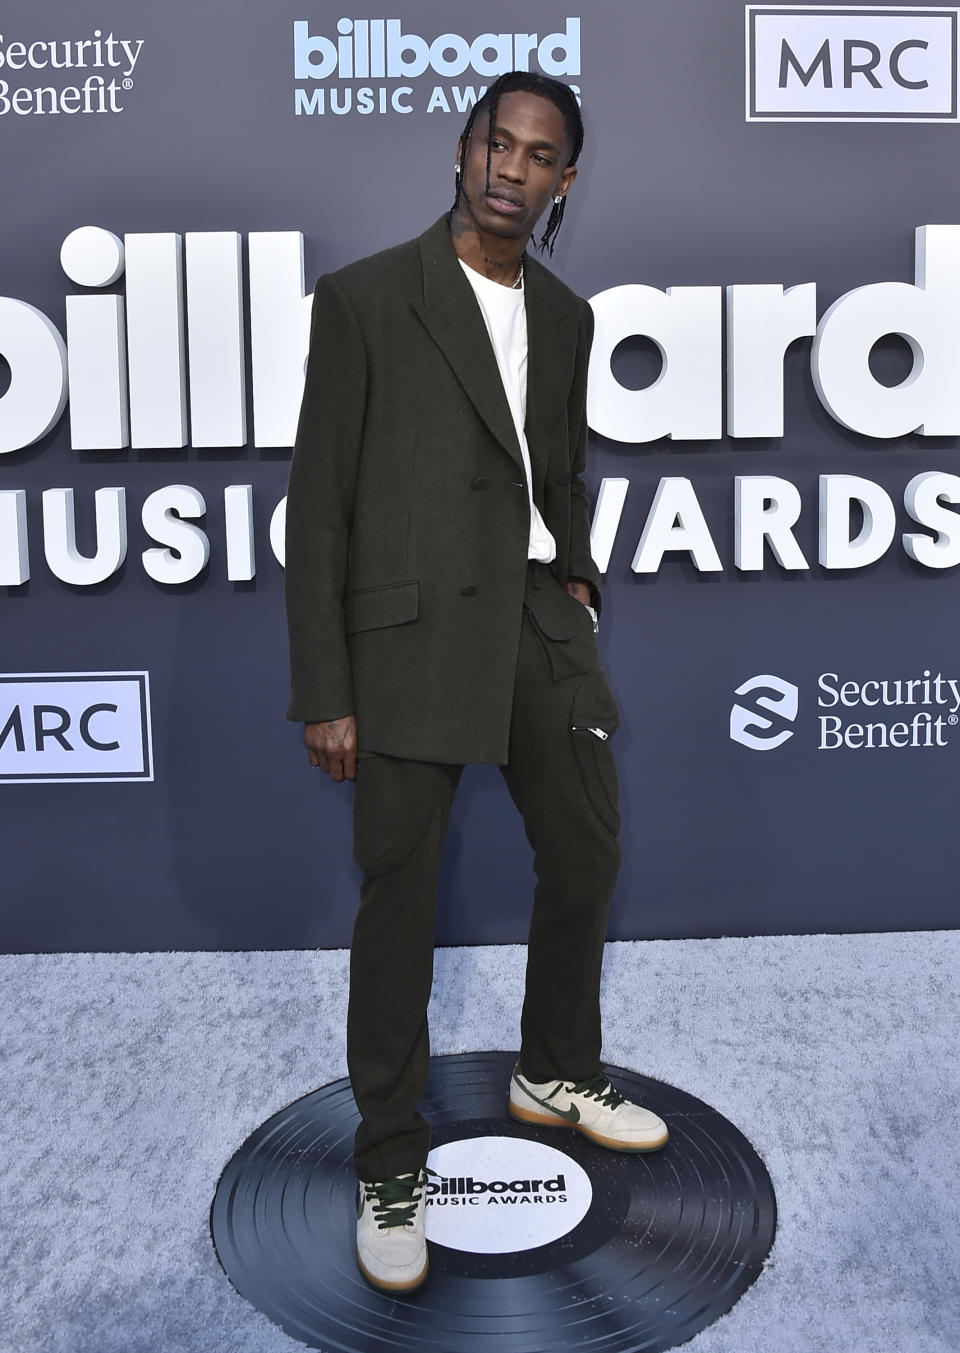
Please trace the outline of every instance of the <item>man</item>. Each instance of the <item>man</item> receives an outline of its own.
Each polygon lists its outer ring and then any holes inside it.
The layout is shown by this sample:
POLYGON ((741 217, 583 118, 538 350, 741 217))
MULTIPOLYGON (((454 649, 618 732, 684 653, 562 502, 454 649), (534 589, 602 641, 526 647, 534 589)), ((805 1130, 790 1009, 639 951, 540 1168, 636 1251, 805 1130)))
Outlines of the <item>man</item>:
POLYGON ((428 1070, 427 1006, 431 988, 437 872, 450 806, 464 763, 499 764, 534 850, 536 879, 519 1058, 509 1089, 509 1112, 525 1122, 574 1128, 614 1150, 655 1150, 668 1138, 662 1120, 620 1096, 600 1072, 599 982, 607 910, 619 863, 616 777, 609 740, 619 717, 597 655, 593 614, 600 609, 599 575, 590 554, 588 508, 582 479, 586 440, 585 395, 592 317, 589 307, 524 252, 538 218, 551 206, 542 241, 552 248, 584 135, 576 101, 566 85, 516 71, 497 80, 474 108, 457 147, 455 207, 419 238, 349 266, 317 283, 305 393, 289 483, 286 564, 293 693, 288 717, 304 723, 309 760, 337 781, 354 780, 354 853, 364 875, 352 946, 347 1051, 352 1086, 361 1116, 354 1155, 359 1179, 357 1258, 367 1280, 385 1291, 413 1290, 428 1272, 422 1220, 429 1129, 418 1109, 428 1070))

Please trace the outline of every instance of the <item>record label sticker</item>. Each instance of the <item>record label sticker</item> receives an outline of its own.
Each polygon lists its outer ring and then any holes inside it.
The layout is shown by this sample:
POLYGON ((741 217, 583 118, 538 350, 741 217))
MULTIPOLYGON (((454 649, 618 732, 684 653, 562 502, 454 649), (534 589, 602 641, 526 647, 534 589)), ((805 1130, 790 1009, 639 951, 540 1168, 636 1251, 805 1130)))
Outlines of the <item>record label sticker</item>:
POLYGON ((478 1254, 505 1254, 536 1248, 565 1236, 584 1220, 594 1195, 588 1174, 568 1155, 543 1143, 504 1136, 486 1136, 451 1141, 435 1148, 428 1157, 428 1168, 436 1173, 427 1182, 425 1225, 427 1240, 458 1250, 478 1254))

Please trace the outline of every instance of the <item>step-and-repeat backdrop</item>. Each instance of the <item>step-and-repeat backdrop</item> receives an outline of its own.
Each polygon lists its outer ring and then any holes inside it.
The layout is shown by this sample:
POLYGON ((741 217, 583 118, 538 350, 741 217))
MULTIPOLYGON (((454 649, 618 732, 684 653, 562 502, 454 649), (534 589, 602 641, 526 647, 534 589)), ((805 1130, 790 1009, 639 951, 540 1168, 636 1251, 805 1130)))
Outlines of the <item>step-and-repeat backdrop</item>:
MULTIPOLYGON (((589 406, 594 552, 607 580, 600 644, 625 718, 618 736, 626 854, 610 932, 618 938, 943 927, 957 923, 955 806, 960 765, 960 521, 960 217, 956 7, 743 5, 740 0, 596 0, 580 9, 548 0, 457 7, 431 0, 366 11, 314 0, 145 4, 9 0, 0 19, 0 802, 3 826, 3 946, 7 951, 335 946, 348 942, 358 881, 349 852, 351 792, 308 768, 297 728, 284 722, 287 684, 282 592, 284 490, 303 377, 312 282, 318 274, 420 232, 451 203, 455 143, 473 99, 502 69, 542 69, 577 88, 588 137, 552 265, 597 311, 589 406)), ((438 936, 442 943, 522 940, 533 884, 528 849, 496 769, 474 768, 462 782, 445 859, 438 936)))

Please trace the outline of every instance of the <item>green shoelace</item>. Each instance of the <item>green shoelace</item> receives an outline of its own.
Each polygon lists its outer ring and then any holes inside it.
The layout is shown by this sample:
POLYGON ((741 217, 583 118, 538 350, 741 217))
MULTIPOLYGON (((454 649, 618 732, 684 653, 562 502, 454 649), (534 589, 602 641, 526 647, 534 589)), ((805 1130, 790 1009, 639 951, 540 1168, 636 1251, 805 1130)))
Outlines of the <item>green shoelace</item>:
POLYGON ((428 1176, 435 1176, 435 1172, 424 1166, 419 1175, 401 1176, 377 1183, 364 1182, 363 1186, 367 1202, 375 1202, 373 1211, 380 1229, 388 1229, 412 1224, 421 1195, 418 1191, 424 1187, 428 1176))
POLYGON ((604 1076, 600 1074, 593 1078, 573 1083, 570 1087, 570 1092, 574 1094, 581 1094, 588 1098, 593 1098, 611 1109, 615 1109, 625 1101, 625 1096, 618 1092, 604 1076))

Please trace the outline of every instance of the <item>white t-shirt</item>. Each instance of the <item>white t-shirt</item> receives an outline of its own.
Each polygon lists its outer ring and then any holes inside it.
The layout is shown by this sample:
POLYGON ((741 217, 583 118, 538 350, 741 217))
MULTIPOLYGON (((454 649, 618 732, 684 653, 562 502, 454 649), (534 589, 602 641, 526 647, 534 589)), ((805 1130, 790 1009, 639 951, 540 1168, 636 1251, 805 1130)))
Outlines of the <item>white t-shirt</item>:
POLYGON ((458 259, 472 286, 480 307, 490 339, 513 420, 523 460, 530 511, 530 530, 528 558, 550 563, 556 556, 556 543, 533 501, 530 453, 525 435, 528 349, 524 291, 520 288, 510 288, 487 278, 458 259))

